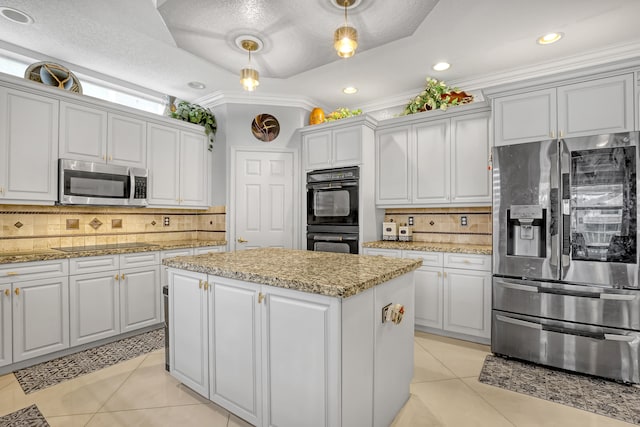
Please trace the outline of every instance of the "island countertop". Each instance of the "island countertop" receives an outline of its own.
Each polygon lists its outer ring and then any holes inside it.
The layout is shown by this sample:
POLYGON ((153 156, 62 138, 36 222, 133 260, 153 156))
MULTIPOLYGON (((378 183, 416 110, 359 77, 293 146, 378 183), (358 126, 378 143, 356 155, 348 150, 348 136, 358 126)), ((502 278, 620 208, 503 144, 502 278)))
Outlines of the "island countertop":
POLYGON ((346 298, 419 268, 422 264, 422 260, 321 252, 275 248, 262 248, 241 251, 177 257, 164 260, 162 264, 175 268, 229 278, 340 298, 346 298))

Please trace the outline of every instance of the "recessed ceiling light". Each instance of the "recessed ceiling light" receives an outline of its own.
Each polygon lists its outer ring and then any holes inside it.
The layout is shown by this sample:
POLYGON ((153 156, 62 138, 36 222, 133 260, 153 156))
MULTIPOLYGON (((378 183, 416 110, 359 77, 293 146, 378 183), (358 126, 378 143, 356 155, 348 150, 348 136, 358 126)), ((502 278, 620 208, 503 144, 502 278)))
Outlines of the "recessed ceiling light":
POLYGON ((207 86, 206 85, 200 82, 196 81, 192 81, 188 83, 188 86, 194 89, 203 89, 207 86))
POLYGON ((8 7, 0 7, 0 15, 9 20, 13 22, 26 25, 31 24, 35 21, 33 18, 24 12, 20 11, 20 10, 8 7))
POLYGON ((348 94, 354 94, 358 92, 358 90, 357 88, 352 86, 348 86, 348 87, 343 88, 343 93, 348 94))
POLYGON ((564 34, 559 32, 551 32, 553 33, 549 33, 542 36, 537 39, 537 43, 541 45, 546 45, 554 43, 558 41, 562 38, 564 34))
POLYGON ((451 65, 449 63, 445 62, 439 62, 432 66, 433 70, 438 71, 443 71, 449 69, 451 65))

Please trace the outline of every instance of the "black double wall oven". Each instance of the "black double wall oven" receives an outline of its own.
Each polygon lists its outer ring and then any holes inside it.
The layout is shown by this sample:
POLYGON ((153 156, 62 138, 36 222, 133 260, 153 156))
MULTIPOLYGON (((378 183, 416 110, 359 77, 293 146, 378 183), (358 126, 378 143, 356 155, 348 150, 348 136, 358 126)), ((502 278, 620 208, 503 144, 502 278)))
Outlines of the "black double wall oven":
POLYGON ((359 167, 349 167, 347 168, 319 170, 307 173, 307 249, 314 251, 349 253, 357 254, 359 250, 359 167))

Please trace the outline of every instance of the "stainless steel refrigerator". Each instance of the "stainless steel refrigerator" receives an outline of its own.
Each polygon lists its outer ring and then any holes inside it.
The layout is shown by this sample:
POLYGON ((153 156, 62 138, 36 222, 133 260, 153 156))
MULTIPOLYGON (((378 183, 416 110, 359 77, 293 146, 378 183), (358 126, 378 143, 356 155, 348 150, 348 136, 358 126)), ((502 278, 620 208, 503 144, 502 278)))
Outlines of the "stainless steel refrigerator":
POLYGON ((495 353, 564 369, 640 384, 640 306, 637 196, 639 155, 639 132, 631 132, 494 147, 493 200, 493 275, 492 349, 495 353))

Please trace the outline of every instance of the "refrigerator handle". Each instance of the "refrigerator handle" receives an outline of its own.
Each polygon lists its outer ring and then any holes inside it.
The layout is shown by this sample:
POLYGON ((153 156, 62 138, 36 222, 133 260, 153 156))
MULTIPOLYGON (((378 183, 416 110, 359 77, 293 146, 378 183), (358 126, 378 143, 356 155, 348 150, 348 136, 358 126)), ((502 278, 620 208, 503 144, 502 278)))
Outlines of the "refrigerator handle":
POLYGON ((570 265, 571 253, 571 206, 570 199, 571 201, 570 188, 570 177, 569 173, 563 170, 561 177, 561 191, 562 195, 561 206, 561 214, 562 222, 561 226, 562 230, 561 247, 562 266, 561 269, 561 279, 563 278, 570 265))

